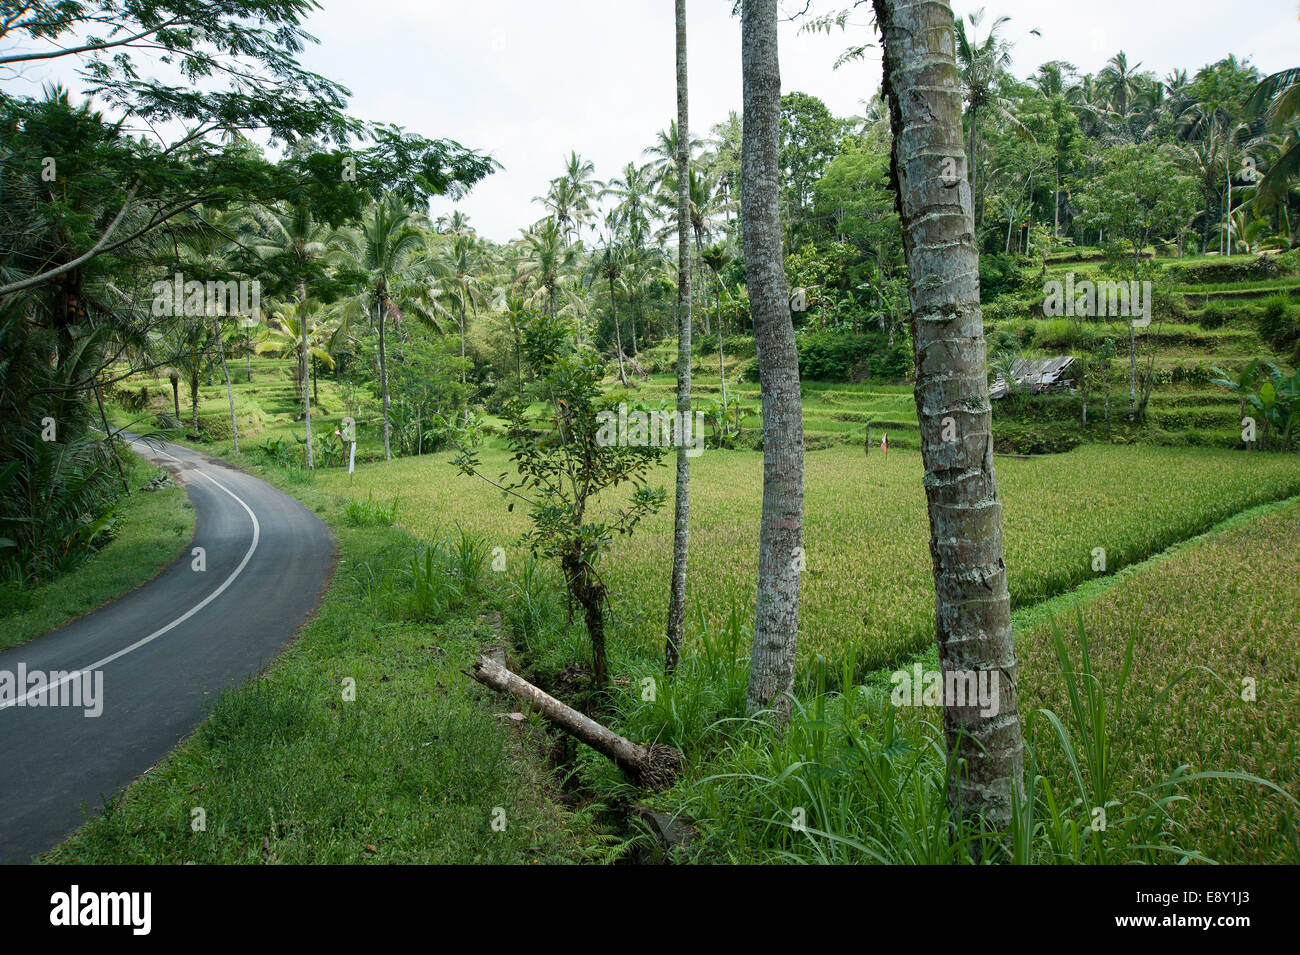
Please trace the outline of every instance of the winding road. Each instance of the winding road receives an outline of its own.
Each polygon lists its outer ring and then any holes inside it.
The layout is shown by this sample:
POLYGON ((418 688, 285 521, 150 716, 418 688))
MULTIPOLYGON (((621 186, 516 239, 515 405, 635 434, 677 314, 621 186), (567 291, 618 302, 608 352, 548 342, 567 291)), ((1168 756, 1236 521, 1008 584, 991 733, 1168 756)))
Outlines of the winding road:
POLYGON ((107 605, 29 643, 0 654, 0 673, 19 674, 47 673, 63 699, 80 699, 81 706, 42 706, 55 692, 21 691, 0 701, 0 862, 22 863, 60 843, 107 797, 155 765, 204 718, 204 707, 220 690, 256 675, 285 647, 318 604, 335 564, 335 544, 328 527, 300 502, 259 479, 181 446, 146 444, 132 436, 136 452, 169 469, 185 488, 196 512, 195 538, 180 560, 143 585, 107 605), (98 717, 74 691, 84 688, 93 697, 95 673, 103 674, 98 717), (203 547, 205 568, 196 571, 193 548, 203 547))

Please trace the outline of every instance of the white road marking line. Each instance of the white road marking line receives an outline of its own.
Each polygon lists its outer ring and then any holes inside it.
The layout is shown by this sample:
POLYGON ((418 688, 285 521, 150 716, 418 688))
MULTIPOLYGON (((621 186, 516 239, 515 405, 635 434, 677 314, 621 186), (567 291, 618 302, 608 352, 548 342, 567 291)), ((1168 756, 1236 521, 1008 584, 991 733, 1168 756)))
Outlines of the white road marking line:
MULTIPOLYGON (((254 512, 239 496, 209 475, 196 468, 193 472, 205 478, 236 501, 248 514, 252 522, 253 534, 250 547, 237 567, 214 591, 185 613, 164 626, 138 641, 82 669, 71 672, 58 681, 36 690, 31 691, 22 697, 0 704, 0 710, 23 704, 32 697, 47 694, 87 672, 92 672, 142 647, 168 632, 191 617, 223 593, 243 571, 257 548, 260 538, 260 525, 254 512)), ((178 463, 182 463, 179 459, 164 451, 156 451, 178 463)))

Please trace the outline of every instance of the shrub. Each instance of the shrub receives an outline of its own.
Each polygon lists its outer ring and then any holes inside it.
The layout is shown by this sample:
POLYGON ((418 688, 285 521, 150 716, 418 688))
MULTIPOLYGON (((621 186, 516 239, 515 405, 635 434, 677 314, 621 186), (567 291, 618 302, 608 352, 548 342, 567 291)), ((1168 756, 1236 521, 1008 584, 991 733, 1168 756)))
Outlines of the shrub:
POLYGON ((1281 351, 1294 347, 1300 337, 1300 324, 1297 320, 1296 311, 1289 296, 1284 293, 1276 293, 1265 299, 1262 304, 1258 320, 1259 335, 1276 350, 1281 351))
POLYGON ((1027 455, 1051 454, 1067 452, 1079 446, 1081 439, 1076 429, 1042 424, 1027 425, 1010 421, 997 423, 994 428, 994 452, 1027 455))
POLYGON ((1225 308, 1219 300, 1215 299, 1209 301, 1206 305, 1196 316, 1196 321, 1201 328, 1213 330, 1222 327, 1226 321, 1225 308))
POLYGON ((1013 256, 997 253, 979 255, 979 274, 981 298, 989 300, 995 299, 1006 293, 1016 291, 1024 282, 1017 259, 1013 256))
POLYGON ((898 380, 907 378, 912 372, 912 354, 910 344, 905 338, 896 339, 895 345, 891 348, 885 333, 849 334, 819 331, 801 335, 798 342, 800 377, 805 380, 840 381, 860 381, 866 379, 898 380))

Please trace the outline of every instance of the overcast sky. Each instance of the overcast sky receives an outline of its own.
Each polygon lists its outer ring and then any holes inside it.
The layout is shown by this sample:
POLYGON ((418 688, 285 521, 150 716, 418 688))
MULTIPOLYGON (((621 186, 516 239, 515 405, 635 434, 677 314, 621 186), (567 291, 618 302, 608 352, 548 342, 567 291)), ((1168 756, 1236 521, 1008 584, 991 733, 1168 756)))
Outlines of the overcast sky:
MULTIPOLYGON (((675 115, 673 1, 667 0, 326 0, 305 26, 322 42, 303 56, 304 64, 352 90, 351 111, 360 118, 397 124, 433 138, 449 137, 493 155, 505 168, 480 184, 459 205, 482 235, 505 242, 543 214, 533 200, 561 170, 570 149, 594 161, 598 178, 609 179, 644 149, 675 115)), ((1193 71, 1232 52, 1268 73, 1295 65, 1300 38, 1296 0, 1259 0, 1245 5, 1203 0, 992 0, 986 3, 954 2, 958 16, 987 6, 981 37, 994 15, 1011 16, 1005 32, 1015 42, 1013 72, 1023 77, 1045 60, 1064 59, 1087 71, 1097 71, 1118 49, 1162 77, 1176 67, 1193 71)), ((874 40, 865 3, 847 34, 810 35, 784 23, 780 39, 783 90, 801 90, 821 97, 837 116, 855 115, 880 84, 880 52, 871 49, 865 61, 831 69, 846 44, 874 40)), ((732 0, 688 0, 689 64, 692 131, 699 136, 741 104, 739 20, 730 16, 732 0)), ((837 10, 845 4, 813 0, 813 12, 837 10)), ((802 8, 804 0, 781 0, 784 14, 802 8)))

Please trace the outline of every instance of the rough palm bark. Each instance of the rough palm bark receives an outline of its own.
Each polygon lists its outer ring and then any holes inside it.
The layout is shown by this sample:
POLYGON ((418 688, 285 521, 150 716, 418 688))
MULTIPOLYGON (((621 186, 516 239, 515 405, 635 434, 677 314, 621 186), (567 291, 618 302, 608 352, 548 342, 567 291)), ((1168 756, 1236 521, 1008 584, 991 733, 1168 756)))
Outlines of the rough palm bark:
POLYGON ((676 64, 678 131, 676 162, 678 191, 678 302, 677 408, 680 431, 677 437, 673 562, 665 650, 665 673, 671 676, 678 662, 684 627, 686 603, 686 581, 689 532, 689 461, 685 427, 690 418, 691 400, 691 297, 689 155, 686 14, 686 0, 675 0, 676 28, 676 64))
POLYGON ((921 434, 936 600, 936 637, 943 670, 996 670, 999 701, 996 714, 982 717, 979 706, 945 706, 945 729, 950 754, 966 761, 965 779, 955 774, 949 796, 953 810, 1003 828, 1010 822, 1014 800, 1022 794, 1022 740, 1017 708, 1017 675, 1001 534, 1001 515, 993 457, 971 189, 967 177, 960 173, 955 187, 946 173, 967 171, 961 133, 961 92, 954 57, 954 19, 947 0, 872 0, 884 43, 884 89, 889 101, 894 141, 891 163, 909 273, 916 378, 915 395, 921 434))
POLYGON ((386 367, 385 314, 385 293, 381 286, 381 290, 376 297, 376 319, 378 326, 378 337, 383 435, 385 460, 390 462, 391 458, 390 438, 391 430, 389 415, 390 400, 386 367))
POLYGON ((742 141, 742 212, 745 268, 760 372, 764 466, 755 623, 747 701, 750 712, 769 711, 774 722, 782 725, 789 717, 799 621, 799 581, 804 561, 801 544, 803 500, 803 432, 798 361, 784 269, 779 205, 780 83, 777 29, 777 0, 744 0, 742 12, 742 57, 744 122, 742 141))
POLYGON ((311 421, 311 399, 308 379, 309 369, 308 365, 309 359, 308 327, 309 321, 306 305, 306 288, 300 285, 299 290, 300 330, 300 377, 302 384, 306 446, 306 462, 308 470, 314 470, 314 463, 311 421))
POLYGON ((624 356, 621 339, 621 333, 615 293, 615 273, 612 268, 608 275, 612 318, 615 326, 620 383, 626 388, 628 384, 624 362, 624 356))
POLYGON ((237 419, 233 397, 233 389, 227 363, 222 332, 219 319, 214 319, 215 328, 221 364, 227 392, 232 431, 233 449, 237 456, 240 452, 237 419))

